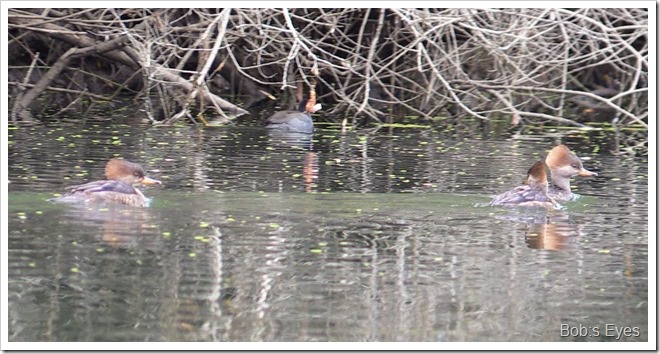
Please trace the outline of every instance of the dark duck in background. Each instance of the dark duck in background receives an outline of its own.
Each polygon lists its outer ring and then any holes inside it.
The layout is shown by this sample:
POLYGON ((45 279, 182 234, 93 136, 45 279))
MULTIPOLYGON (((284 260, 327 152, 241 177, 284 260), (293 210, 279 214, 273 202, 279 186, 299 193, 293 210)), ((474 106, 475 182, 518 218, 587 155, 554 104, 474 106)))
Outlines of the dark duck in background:
POLYGON ((276 112, 267 119, 267 128, 283 131, 309 134, 313 133, 314 127, 313 121, 311 114, 316 112, 322 108, 321 104, 316 104, 316 95, 313 83, 310 88, 309 95, 303 98, 299 104, 298 110, 286 110, 276 112))

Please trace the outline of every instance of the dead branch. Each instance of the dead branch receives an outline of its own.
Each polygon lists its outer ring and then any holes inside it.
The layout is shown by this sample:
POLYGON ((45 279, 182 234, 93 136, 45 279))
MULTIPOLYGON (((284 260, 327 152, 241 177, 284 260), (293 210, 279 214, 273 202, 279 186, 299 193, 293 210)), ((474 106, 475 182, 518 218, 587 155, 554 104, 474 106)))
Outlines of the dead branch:
MULTIPOLYGON (((40 51, 40 66, 56 64, 69 48, 91 48, 99 42, 119 41, 124 45, 105 52, 90 51, 108 62, 116 76, 111 81, 139 93, 145 101, 153 92, 158 96, 145 107, 160 106, 164 112, 180 112, 177 117, 192 117, 197 115, 182 113, 208 103, 221 123, 247 112, 235 102, 242 102, 246 108, 273 96, 292 106, 300 82, 307 88, 315 80, 319 101, 328 107, 327 114, 345 122, 350 116, 353 125, 380 122, 384 116, 391 120, 396 115, 417 115, 425 119, 446 115, 469 116, 485 119, 509 114, 518 116, 527 124, 554 122, 579 126, 591 119, 588 112, 599 111, 614 123, 648 126, 648 10, 631 8, 533 9, 312 9, 308 8, 262 9, 235 8, 231 9, 66 9, 28 10, 9 9, 10 45, 25 49, 31 59, 40 51), (209 90, 214 76, 227 83, 223 99, 209 90), (62 44, 44 52, 32 42, 35 38, 62 44), (140 71, 141 85, 130 79, 140 71)), ((69 60, 68 67, 76 66, 81 60, 69 60)), ((162 121, 175 116, 169 113, 162 121)))

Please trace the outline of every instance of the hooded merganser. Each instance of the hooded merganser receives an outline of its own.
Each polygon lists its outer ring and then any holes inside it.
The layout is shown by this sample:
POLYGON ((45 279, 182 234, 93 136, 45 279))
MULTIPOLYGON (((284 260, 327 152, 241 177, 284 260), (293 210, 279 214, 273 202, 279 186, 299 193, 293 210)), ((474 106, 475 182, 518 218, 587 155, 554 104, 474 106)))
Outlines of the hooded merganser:
POLYGON ((502 194, 495 196, 490 203, 491 206, 526 206, 552 208, 560 208, 559 204, 552 198, 548 194, 548 183, 545 164, 541 161, 537 161, 528 171, 527 185, 517 187, 502 194))
POLYGON ((121 159, 113 158, 108 161, 105 168, 105 173, 107 180, 89 182, 85 184, 68 187, 66 193, 62 196, 52 200, 56 202, 78 203, 101 202, 109 202, 133 206, 144 207, 148 205, 149 201, 139 190, 133 187, 133 184, 141 183, 147 185, 161 184, 160 181, 145 176, 145 171, 140 165, 121 159))
POLYGON ((295 110, 291 110, 279 111, 270 116, 267 120, 268 125, 266 127, 270 129, 275 129, 292 132, 305 133, 309 134, 313 133, 313 121, 311 115, 322 108, 321 104, 316 104, 316 95, 311 91, 309 99, 303 99, 300 103, 297 111, 295 110))
POLYGON ((591 176, 597 176, 597 173, 589 171, 584 168, 581 160, 569 148, 561 144, 552 149, 547 156, 545 161, 550 170, 551 178, 551 182, 549 186, 548 195, 559 201, 567 201, 574 200, 578 196, 572 193, 570 185, 570 178, 576 176, 590 177, 591 176))

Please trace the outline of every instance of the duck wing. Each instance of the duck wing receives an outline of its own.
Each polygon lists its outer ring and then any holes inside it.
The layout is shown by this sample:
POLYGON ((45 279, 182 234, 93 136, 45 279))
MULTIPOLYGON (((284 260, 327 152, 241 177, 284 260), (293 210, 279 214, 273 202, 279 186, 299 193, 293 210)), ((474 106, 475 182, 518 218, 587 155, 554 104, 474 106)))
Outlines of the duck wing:
POLYGON ((123 182, 112 180, 106 180, 102 181, 95 181, 80 185, 68 187, 68 194, 81 193, 113 192, 119 193, 130 194, 134 194, 136 190, 132 186, 123 182))

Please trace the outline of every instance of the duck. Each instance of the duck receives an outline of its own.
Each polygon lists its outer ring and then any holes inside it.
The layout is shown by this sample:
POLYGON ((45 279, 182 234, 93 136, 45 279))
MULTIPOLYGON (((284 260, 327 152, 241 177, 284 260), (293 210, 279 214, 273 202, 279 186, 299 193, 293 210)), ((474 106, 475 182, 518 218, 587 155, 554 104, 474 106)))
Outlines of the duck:
POLYGON ((266 128, 273 129, 283 131, 310 134, 312 134, 314 129, 313 121, 311 115, 321 109, 322 109, 322 105, 320 103, 316 103, 316 96, 314 91, 312 90, 309 96, 307 96, 299 103, 298 110, 286 110, 276 112, 267 119, 267 124, 266 128))
POLYGON ((526 185, 519 186, 494 197, 489 204, 492 206, 505 206, 510 207, 514 206, 527 207, 542 207, 552 209, 558 209, 562 207, 556 201, 548 195, 548 182, 545 163, 542 161, 537 161, 528 171, 526 185))
POLYGON ((143 168, 139 164, 131 162, 127 160, 118 158, 112 158, 107 163, 105 167, 105 175, 107 180, 94 181, 83 184, 68 187, 66 193, 59 197, 52 199, 54 202, 75 203, 107 202, 117 204, 122 204, 137 207, 145 207, 149 205, 150 200, 138 189, 133 186, 134 184, 155 185, 161 185, 161 181, 146 176, 143 168))
POLYGON ((559 144, 551 149, 546 158, 545 162, 550 171, 550 182, 548 190, 548 195, 556 200, 561 202, 572 201, 578 198, 577 194, 572 193, 570 183, 570 179, 575 176, 588 177, 596 176, 599 174, 585 169, 580 158, 574 153, 564 144, 559 144))

